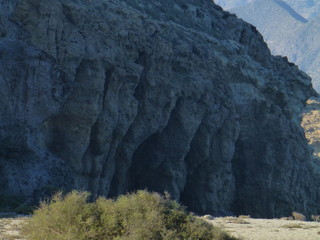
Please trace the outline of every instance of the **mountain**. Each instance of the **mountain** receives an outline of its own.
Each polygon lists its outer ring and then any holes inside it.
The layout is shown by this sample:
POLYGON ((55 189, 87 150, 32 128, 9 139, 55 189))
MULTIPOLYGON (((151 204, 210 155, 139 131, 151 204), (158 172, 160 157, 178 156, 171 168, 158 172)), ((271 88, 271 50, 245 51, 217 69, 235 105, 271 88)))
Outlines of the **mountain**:
POLYGON ((308 214, 320 212, 319 182, 310 161, 310 152, 299 119, 306 101, 315 94, 308 76, 285 58, 272 56, 262 37, 253 26, 224 11, 210 0, 125 0, 121 1, 107 0, 0 0, 1 21, 0 56, 0 195, 25 195, 31 202, 45 196, 47 188, 79 189, 91 191, 93 195, 114 196, 139 189, 163 192, 167 191, 194 212, 218 215, 231 214, 247 214, 257 217, 289 216, 293 210, 308 214))
POLYGON ((319 21, 320 15, 308 21, 297 13, 296 11, 283 1, 277 0, 257 0, 247 5, 236 8, 230 10, 246 21, 252 23, 263 35, 273 54, 287 56, 290 61, 296 63, 300 68, 308 73, 312 77, 314 87, 319 93, 320 89, 320 58, 319 54, 320 44, 317 40, 320 33, 319 26, 319 21))
POLYGON ((300 1, 294 0, 285 0, 285 2, 291 6, 293 8, 301 15, 305 18, 309 20, 313 20, 312 19, 320 14, 320 0, 298 0, 300 1))
POLYGON ((238 16, 254 25, 263 35, 265 40, 273 53, 279 55, 288 56, 290 61, 297 61, 297 54, 294 53, 299 49, 301 44, 296 45, 295 40, 305 25, 306 20, 300 16, 291 8, 283 4, 279 4, 279 0, 257 0, 247 5, 232 9, 231 11, 237 14, 238 16))
MULTIPOLYGON (((279 2, 282 5, 287 5, 304 18, 308 20, 312 20, 312 19, 320 14, 320 0, 283 0, 279 0, 275 2, 279 2)), ((222 7, 227 10, 247 5, 254 2, 256 0, 215 0, 214 2, 222 7)))
POLYGON ((318 40, 320 36, 320 15, 307 24, 300 28, 296 30, 294 37, 289 41, 290 47, 283 42, 283 49, 281 53, 288 52, 287 57, 299 65, 301 69, 305 70, 313 79, 313 84, 315 89, 320 93, 320 43, 318 40))
POLYGON ((225 9, 229 9, 242 6, 250 3, 254 1, 255 0, 214 0, 215 3, 221 6, 225 9))
MULTIPOLYGON (((247 17, 249 9, 259 13, 264 14, 257 19, 257 17, 254 13, 251 19, 256 19, 258 20, 262 19, 263 17, 267 17, 268 22, 272 20, 271 24, 274 24, 276 22, 282 26, 283 22, 285 24, 289 21, 295 20, 304 23, 309 21, 300 15, 291 7, 285 2, 281 0, 254 0, 247 4, 239 6, 240 7, 230 9, 231 11, 236 13, 240 15, 243 14, 247 17)), ((264 24, 268 24, 265 21, 264 24)))
POLYGON ((298 14, 290 7, 277 0, 256 0, 251 3, 247 5, 232 9, 230 10, 236 14, 236 15, 252 24, 257 27, 264 37, 270 47, 272 51, 278 53, 279 49, 282 49, 283 46, 279 47, 279 43, 281 43, 286 40, 291 38, 289 37, 294 34, 295 30, 303 26, 306 20, 298 14), (278 49, 275 51, 276 47, 278 49))

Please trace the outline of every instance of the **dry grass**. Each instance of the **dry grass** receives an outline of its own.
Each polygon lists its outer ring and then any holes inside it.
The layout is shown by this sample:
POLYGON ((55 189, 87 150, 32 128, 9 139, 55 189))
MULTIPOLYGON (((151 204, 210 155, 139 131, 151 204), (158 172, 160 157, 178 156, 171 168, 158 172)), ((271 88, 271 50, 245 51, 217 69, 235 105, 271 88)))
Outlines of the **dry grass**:
POLYGON ((229 223, 238 224, 250 224, 250 222, 244 219, 249 219, 247 218, 243 218, 239 216, 239 218, 235 217, 228 217, 224 219, 229 223))
POLYGON ((283 225, 282 227, 287 228, 303 228, 303 225, 294 223, 290 223, 290 224, 283 225))

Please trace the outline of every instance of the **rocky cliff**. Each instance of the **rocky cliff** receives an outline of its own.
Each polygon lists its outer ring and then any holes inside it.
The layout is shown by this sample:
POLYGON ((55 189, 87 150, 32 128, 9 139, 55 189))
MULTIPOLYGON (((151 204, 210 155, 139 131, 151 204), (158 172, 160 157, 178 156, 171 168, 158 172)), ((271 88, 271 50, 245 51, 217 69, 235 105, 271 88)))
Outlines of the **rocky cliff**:
POLYGON ((314 94, 309 77, 284 58, 272 56, 261 36, 254 27, 225 12, 210 0, 41 0, 0 0, 0 62, 0 181, 2 194, 24 194, 35 197, 47 186, 90 190, 93 194, 113 196, 140 188, 167 192, 197 213, 225 214, 230 212, 262 217, 289 215, 292 210, 316 214, 320 209, 317 205, 320 195, 314 179, 307 142, 299 123, 299 115, 307 99, 314 94))

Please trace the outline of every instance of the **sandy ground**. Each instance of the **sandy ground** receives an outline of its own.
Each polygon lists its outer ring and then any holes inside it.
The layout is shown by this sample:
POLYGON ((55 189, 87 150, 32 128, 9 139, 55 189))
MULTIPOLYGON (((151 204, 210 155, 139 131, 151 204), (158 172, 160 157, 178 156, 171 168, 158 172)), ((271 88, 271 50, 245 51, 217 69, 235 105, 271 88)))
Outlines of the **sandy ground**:
POLYGON ((292 220, 268 219, 236 218, 230 217, 223 218, 215 218, 212 220, 207 220, 211 223, 222 228, 227 231, 231 235, 239 238, 245 240, 320 240, 320 222, 316 222, 294 221, 292 220))
POLYGON ((21 216, 14 214, 6 213, 8 214, 0 214, 0 240, 23 240, 25 239, 21 237, 20 230, 22 226, 22 225, 26 220, 27 218, 23 216, 21 216))

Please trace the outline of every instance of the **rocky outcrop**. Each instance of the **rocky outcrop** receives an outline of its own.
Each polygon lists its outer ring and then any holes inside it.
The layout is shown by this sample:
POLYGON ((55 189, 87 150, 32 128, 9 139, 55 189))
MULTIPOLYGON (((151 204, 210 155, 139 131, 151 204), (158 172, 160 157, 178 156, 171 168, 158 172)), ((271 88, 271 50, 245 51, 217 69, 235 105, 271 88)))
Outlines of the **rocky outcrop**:
POLYGON ((303 131, 299 124, 299 115, 307 99, 314 93, 309 77, 284 58, 272 56, 259 33, 250 25, 225 12, 209 0, 148 0, 104 0, 42 0, 1 0, 2 11, 1 28, 0 88, 2 98, 0 104, 0 175, 1 189, 4 193, 17 194, 21 193, 36 197, 49 185, 69 189, 75 188, 88 190, 97 195, 114 196, 141 188, 157 191, 168 191, 176 199, 187 205, 190 210, 200 213, 225 214, 230 212, 262 217, 289 215, 292 210, 317 214, 319 196, 310 162, 310 155, 303 131))
POLYGON ((315 159, 320 157, 320 101, 319 97, 313 97, 307 101, 307 104, 303 112, 303 115, 301 125, 304 128, 306 137, 307 138, 309 143, 312 147, 315 159))

